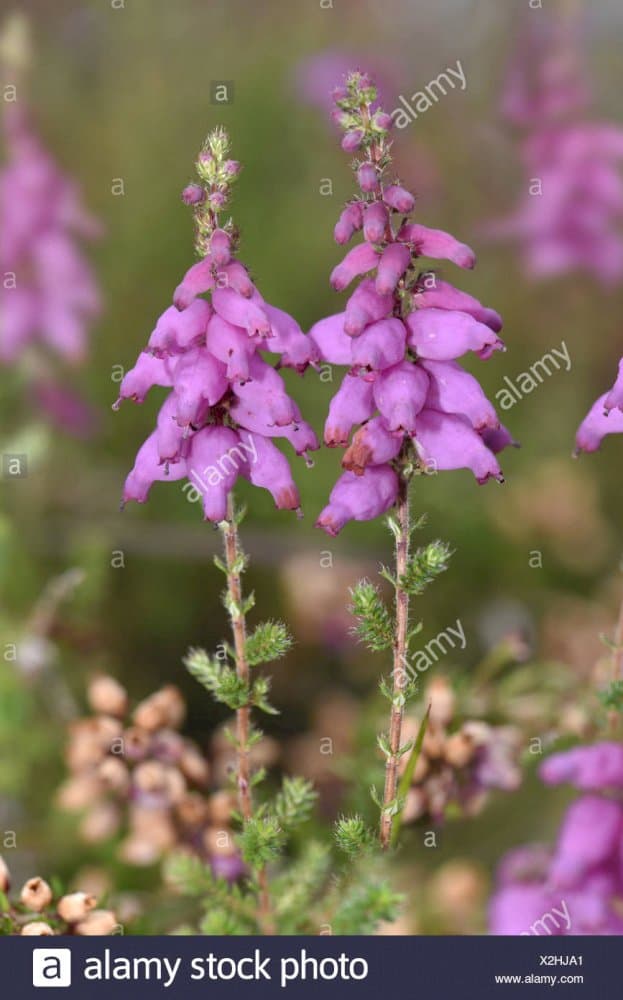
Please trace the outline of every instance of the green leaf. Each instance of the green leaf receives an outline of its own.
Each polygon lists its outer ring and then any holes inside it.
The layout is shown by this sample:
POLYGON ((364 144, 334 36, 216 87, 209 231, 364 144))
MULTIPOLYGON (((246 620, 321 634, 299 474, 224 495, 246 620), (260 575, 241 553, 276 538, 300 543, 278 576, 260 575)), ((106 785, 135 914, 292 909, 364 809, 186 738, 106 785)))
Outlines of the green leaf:
POLYGON ((292 640, 284 624, 278 621, 267 621, 257 626, 253 633, 247 638, 245 650, 247 662, 251 666, 281 658, 292 647, 292 640))
POLYGON ((419 596, 435 578, 447 569, 452 552, 446 543, 436 540, 418 549, 409 558, 406 572, 400 576, 398 583, 400 587, 412 596, 419 596))
POLYGON ((302 777, 290 777, 286 776, 283 780, 282 786, 274 801, 272 810, 281 827, 288 830, 305 822, 310 818, 318 795, 310 782, 302 777))
POLYGON ((259 709, 268 714, 275 715, 279 715, 279 710, 270 704, 267 699, 270 688, 270 678, 266 677, 258 677, 254 682, 251 691, 251 695, 250 699, 252 704, 259 709))
POLYGON ((351 604, 350 609, 357 621, 353 631, 361 641, 365 642, 372 651, 381 651, 392 647, 393 641, 393 623, 392 618, 379 593, 377 587, 365 579, 358 582, 351 592, 351 604))
POLYGON ((257 814, 246 822, 238 839, 243 859, 252 869, 260 869, 280 855, 285 844, 286 835, 276 816, 261 816, 257 814))
POLYGON ((190 674, 211 694, 217 702, 227 705, 230 709, 235 710, 249 704, 250 695, 249 688, 246 682, 240 678, 232 667, 214 657, 210 657, 204 649, 191 648, 183 661, 190 674))
POLYGON ((395 892, 387 882, 370 879, 366 872, 362 872, 361 881, 350 886, 346 886, 340 896, 340 900, 331 920, 331 927, 333 935, 360 935, 373 934, 381 922, 394 919, 397 915, 403 897, 395 892))
POLYGON ((286 871, 271 882, 271 896, 274 902, 274 909, 280 925, 280 934, 292 934, 306 932, 313 932, 310 926, 310 911, 315 898, 325 891, 331 863, 331 853, 327 846, 312 839, 302 847, 300 857, 289 865, 286 871))
POLYGON ((369 850, 375 839, 374 834, 366 825, 363 819, 360 815, 339 817, 334 826, 334 835, 337 847, 351 859, 358 857, 369 850))

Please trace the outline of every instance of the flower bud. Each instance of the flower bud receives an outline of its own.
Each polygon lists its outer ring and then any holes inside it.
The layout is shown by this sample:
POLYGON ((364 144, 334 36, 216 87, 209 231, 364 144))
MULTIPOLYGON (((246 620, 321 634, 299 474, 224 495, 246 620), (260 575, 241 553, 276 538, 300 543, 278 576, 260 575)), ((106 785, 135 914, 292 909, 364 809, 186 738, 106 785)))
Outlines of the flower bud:
POLYGON ((223 166, 224 171, 227 176, 233 177, 238 175, 241 169, 241 163, 235 160, 231 159, 226 161, 223 166))
POLYGON ((60 917, 69 924, 74 924, 85 919, 88 913, 95 908, 97 901, 95 896, 79 891, 64 896, 60 899, 57 907, 57 911, 60 917))
POLYGON ((206 194, 204 188, 196 184, 189 184, 182 190, 182 201, 187 205, 196 205, 201 203, 205 200, 206 194))
POLYGON ((440 729, 429 724, 424 736, 422 745, 425 754, 432 759, 438 759, 443 755, 444 747, 444 734, 440 729))
POLYGON ((409 213, 413 210, 415 203, 415 198, 409 191, 398 185, 392 185, 383 190, 383 199, 387 205, 396 211, 405 214, 409 213))
POLYGON ((372 121, 375 128, 382 131, 387 131, 393 126, 393 120, 390 114, 387 113, 380 110, 377 110, 374 115, 372 121))
POLYGON ((426 688, 426 700, 431 703, 430 718, 431 722, 442 726, 447 725, 452 719, 454 714, 456 699, 450 682, 444 677, 436 677, 431 680, 426 688))
POLYGON ((130 777, 127 766, 120 757, 110 756, 103 760, 97 769, 97 774, 105 786, 113 791, 123 794, 128 790, 130 782, 130 777))
POLYGON ((363 129, 354 129, 346 132, 340 145, 345 152, 350 153, 354 152, 359 149, 364 137, 364 133, 363 129))
POLYGON ((366 162, 359 167, 357 173, 357 177, 359 185, 362 191, 366 193, 376 192, 379 188, 379 180, 377 170, 373 164, 366 162))
POLYGON ((460 731, 451 735, 446 741, 443 752, 443 756, 447 763, 456 768, 462 768, 466 766, 474 756, 475 750, 474 743, 470 736, 464 732, 460 731))
POLYGON ((48 883, 39 877, 34 877, 26 882, 23 887, 20 894, 20 899, 23 905, 30 911, 40 912, 51 904, 53 896, 52 891, 48 883))
POLYGON ((208 200, 211 208, 218 210, 224 207, 227 201, 227 197, 224 192, 220 191, 214 191, 210 193, 208 200))
POLYGON ((179 761, 179 765, 186 778, 195 785, 204 786, 209 781, 210 770, 208 762, 198 750, 189 744, 184 750, 179 761))
POLYGON ((94 712, 104 715, 118 717, 123 717, 127 710, 128 698, 126 690, 115 678, 105 675, 101 675, 94 678, 89 685, 87 695, 89 703, 94 712))
POLYGON ((9 870, 2 856, 0 856, 0 891, 6 893, 10 888, 11 881, 9 870))
POLYGON ((41 921, 34 921, 23 925, 20 932, 21 936, 53 936, 54 932, 48 923, 41 921))
POLYGON ((112 934, 118 925, 116 917, 112 911, 100 909, 96 909, 89 913, 86 918, 78 923, 74 929, 76 934, 82 936, 100 936, 112 934))
POLYGON ((203 796, 197 793, 189 793, 182 798, 176 805, 176 814, 179 820, 184 827, 192 829, 197 829, 203 826, 207 821, 210 810, 208 802, 203 796))
POLYGON ((135 763, 144 759, 149 751, 151 742, 151 738, 149 733, 143 729, 133 726, 125 730, 122 738, 125 758, 130 762, 135 763))
POLYGON ((172 685, 168 685, 153 694, 141 702, 134 711, 133 718, 136 726, 151 732, 163 727, 178 728, 182 723, 185 713, 185 704, 178 689, 172 685))
POLYGON ((223 826, 228 824, 231 820, 231 816, 236 807, 235 797, 230 792, 224 790, 213 793, 209 799, 210 814, 211 822, 216 826, 223 826))

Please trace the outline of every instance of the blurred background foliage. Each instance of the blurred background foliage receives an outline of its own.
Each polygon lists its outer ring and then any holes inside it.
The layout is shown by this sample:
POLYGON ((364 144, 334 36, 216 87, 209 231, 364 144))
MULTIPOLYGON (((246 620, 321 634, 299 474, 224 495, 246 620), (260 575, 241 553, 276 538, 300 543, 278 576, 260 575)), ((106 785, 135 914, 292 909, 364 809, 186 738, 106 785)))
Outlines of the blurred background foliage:
MULTIPOLYGON (((4 368, 1 405, 2 452, 28 454, 28 477, 2 482, 0 533, 3 643, 17 643, 47 582, 76 566, 85 576, 56 614, 49 636, 58 647, 55 662, 37 681, 2 663, 0 788, 5 799, 0 826, 18 830, 22 848, 67 873, 76 862, 63 845, 63 824, 46 816, 60 775, 63 718, 84 701, 85 679, 99 668, 118 676, 137 699, 166 682, 178 683, 189 696, 188 734, 201 743, 220 719, 180 666, 188 646, 215 647, 227 630, 212 558, 220 539, 176 485, 156 484, 148 505, 117 512, 122 482, 155 418, 157 399, 113 413, 115 366, 130 367, 193 257, 191 217, 179 197, 206 131, 220 123, 232 133, 232 153, 244 166, 232 209, 242 232, 242 256, 265 298, 295 315, 305 329, 345 300, 330 289, 327 277, 341 253, 331 233, 342 203, 351 193, 351 173, 326 114, 301 99, 299 82, 304 62, 328 50, 345 51, 360 67, 390 66, 395 93, 411 94, 460 58, 468 81, 396 135, 395 152, 401 177, 418 191, 420 222, 449 230, 476 247, 476 272, 444 275, 504 315, 507 350, 478 369, 489 396, 564 339, 573 362, 569 374, 559 370, 502 416, 523 447, 503 454, 506 484, 478 487, 468 471, 417 480, 414 506, 429 515, 426 537, 443 536, 455 551, 451 568, 419 602, 423 643, 460 617, 468 642, 443 660, 443 673, 469 681, 470 673, 504 634, 519 633, 537 662, 536 685, 554 662, 565 662, 580 696, 590 700, 584 682, 600 652, 599 633, 609 628, 621 596, 620 439, 610 438, 598 455, 572 461, 574 430, 595 396, 610 385, 621 349, 623 289, 607 293, 581 276, 535 286, 522 277, 513 248, 492 247, 479 234, 479 226, 514 202, 521 180, 514 137, 498 116, 499 93, 521 2, 449 0, 424 7, 405 1, 335 0, 331 10, 316 2, 204 0, 32 1, 20 4, 31 19, 35 50, 28 95, 40 132, 62 166, 80 181, 87 205, 105 222, 106 236, 91 254, 104 290, 105 311, 93 335, 90 361, 71 378, 100 412, 99 432, 87 442, 73 440, 34 421, 15 372, 4 368), (233 83, 233 101, 225 106, 210 99, 214 80, 233 83), (62 705, 50 695, 54 684, 63 687, 62 705)), ((288 620, 298 641, 275 671, 274 698, 282 710, 268 729, 284 743, 313 726, 314 711, 337 692, 354 699, 363 731, 374 708, 379 663, 348 635, 348 587, 387 556, 389 541, 381 523, 352 524, 334 541, 313 527, 338 472, 340 455, 324 448, 310 470, 297 464, 305 520, 274 511, 270 497, 252 493, 244 541, 252 558, 247 582, 257 593, 257 616, 288 620)), ((545 839, 554 831, 561 799, 530 778, 511 800, 502 794, 479 820, 447 825, 438 852, 424 849, 420 835, 408 837, 400 859, 415 886, 445 858, 476 858, 486 878, 504 848, 527 839, 545 839)), ((591 13, 586 40, 598 118, 616 119, 623 73, 618 42, 623 11, 603 1, 591 13)), ((334 387, 311 370, 301 379, 286 372, 305 417, 320 431, 334 387)))

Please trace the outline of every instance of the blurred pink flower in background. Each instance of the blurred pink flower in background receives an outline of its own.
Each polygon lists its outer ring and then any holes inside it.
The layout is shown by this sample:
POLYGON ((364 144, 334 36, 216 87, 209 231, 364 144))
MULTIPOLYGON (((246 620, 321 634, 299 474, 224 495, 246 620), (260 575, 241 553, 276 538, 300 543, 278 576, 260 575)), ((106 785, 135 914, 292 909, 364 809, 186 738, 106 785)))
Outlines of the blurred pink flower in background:
POLYGON ((102 234, 99 224, 83 207, 77 187, 57 166, 36 135, 25 111, 15 104, 5 107, 4 132, 7 161, 0 175, 0 269, 4 275, 0 295, 0 362, 14 364, 32 344, 43 346, 71 364, 83 363, 87 354, 89 325, 101 312, 101 297, 95 276, 77 241, 78 237, 91 240, 102 234))
POLYGON ((490 905, 490 929, 495 935, 623 935, 623 923, 619 903, 623 889, 623 876, 620 845, 623 834, 623 806, 619 797, 623 788, 623 745, 615 742, 604 742, 586 747, 579 747, 553 755, 540 768, 541 778, 549 785, 571 782, 583 794, 567 808, 553 851, 537 844, 510 851, 498 869, 498 884, 490 905))
POLYGON ((485 232, 492 238, 513 240, 520 246, 524 273, 532 279, 552 278, 577 271, 590 274, 604 286, 613 286, 623 277, 623 179, 620 172, 620 161, 623 157, 623 128, 584 118, 590 102, 590 93, 580 60, 583 21, 568 13, 548 16, 541 10, 527 13, 520 40, 509 69, 500 110, 506 119, 522 130, 519 153, 523 167, 526 189, 516 209, 507 217, 488 223, 485 232))

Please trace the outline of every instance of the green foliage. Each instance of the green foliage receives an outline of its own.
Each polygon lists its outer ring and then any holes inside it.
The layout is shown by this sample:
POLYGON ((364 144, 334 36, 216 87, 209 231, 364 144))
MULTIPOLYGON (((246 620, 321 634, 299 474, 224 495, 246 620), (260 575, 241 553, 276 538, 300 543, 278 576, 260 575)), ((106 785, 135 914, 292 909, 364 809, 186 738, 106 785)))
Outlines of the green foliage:
POLYGON ((374 838, 373 832, 369 829, 360 815, 342 816, 334 824, 334 836, 338 849, 352 859, 359 857, 371 848, 374 838))
POLYGON ((307 821, 311 815, 317 798, 317 794, 309 780, 299 777, 285 777, 283 780, 281 789, 275 798, 272 807, 272 811, 281 828, 289 830, 307 821))
POLYGON ((392 618, 379 593, 377 587, 365 579, 358 582, 351 592, 351 612, 357 620, 353 630, 360 640, 366 643, 372 651, 381 651, 392 647, 393 640, 393 625, 392 618))
POLYGON ((248 685, 239 677, 231 666, 215 657, 210 657, 205 650, 195 648, 190 649, 183 662, 191 675, 211 694, 217 702, 227 705, 230 709, 235 710, 248 704, 250 697, 248 685))
POLYGON ((597 693, 601 704, 607 709, 613 709, 619 711, 623 710, 623 680, 616 680, 611 682, 607 688, 597 693))
POLYGON ((163 872, 165 881, 182 894, 186 896, 203 896, 212 891, 214 883, 213 875, 209 866, 196 856, 185 852, 176 852, 169 856, 164 864, 163 872))
POLYGON ((332 933, 336 935, 361 934, 373 934, 381 922, 395 918, 403 897, 396 893, 386 881, 373 878, 362 877, 344 888, 331 920, 332 933))
POLYGON ((258 664, 278 659, 285 655, 292 646, 292 639, 283 623, 276 621, 267 621, 257 626, 253 633, 246 640, 246 658, 250 667, 258 664))
POLYGON ((324 892, 331 865, 331 852, 327 846, 312 839, 303 846, 300 857, 289 865, 282 874, 273 880, 272 891, 276 916, 279 924, 280 933, 287 934, 300 933, 311 929, 311 908, 317 898, 324 892))
POLYGON ((238 839, 243 860, 253 869, 260 869, 264 867, 270 862, 278 858, 285 844, 286 833, 279 823, 277 817, 269 814, 263 813, 254 816, 245 822, 238 839))
POLYGON ((411 596, 418 596, 442 573, 447 569, 452 552, 447 543, 436 540, 418 549, 410 556, 406 571, 398 580, 398 585, 411 596))

